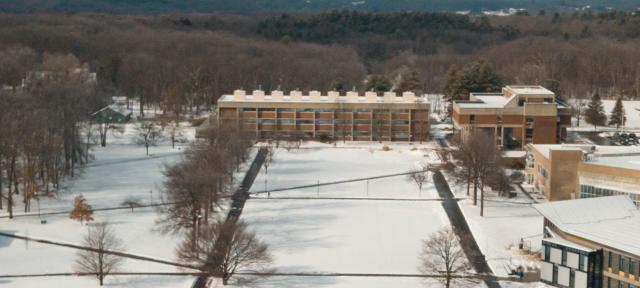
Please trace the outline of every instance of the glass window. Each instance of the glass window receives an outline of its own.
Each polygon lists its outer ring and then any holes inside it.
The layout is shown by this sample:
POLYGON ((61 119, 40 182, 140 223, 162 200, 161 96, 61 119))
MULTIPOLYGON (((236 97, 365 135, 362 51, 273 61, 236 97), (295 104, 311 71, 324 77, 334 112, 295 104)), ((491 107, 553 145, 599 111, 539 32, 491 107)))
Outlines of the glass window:
POLYGON ((612 267, 612 254, 609 250, 608 255, 608 267, 612 267))
POLYGON ((628 273, 631 274, 636 274, 636 266, 634 261, 632 260, 629 261, 629 266, 628 273))
POLYGON ((623 271, 624 273, 625 269, 625 260, 623 256, 620 256, 619 259, 619 271, 623 271))

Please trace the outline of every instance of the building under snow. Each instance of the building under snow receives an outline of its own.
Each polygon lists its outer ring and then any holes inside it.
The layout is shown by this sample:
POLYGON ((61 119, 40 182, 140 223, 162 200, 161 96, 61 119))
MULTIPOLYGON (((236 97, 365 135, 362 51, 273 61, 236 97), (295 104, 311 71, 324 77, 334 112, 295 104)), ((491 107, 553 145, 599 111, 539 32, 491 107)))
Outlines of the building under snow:
POLYGON ((599 287, 608 288, 612 287, 631 288, 640 287, 640 264, 640 211, 627 196, 603 197, 551 202, 533 205, 544 217, 544 237, 542 241, 541 270, 541 282, 558 287, 594 288, 599 287))

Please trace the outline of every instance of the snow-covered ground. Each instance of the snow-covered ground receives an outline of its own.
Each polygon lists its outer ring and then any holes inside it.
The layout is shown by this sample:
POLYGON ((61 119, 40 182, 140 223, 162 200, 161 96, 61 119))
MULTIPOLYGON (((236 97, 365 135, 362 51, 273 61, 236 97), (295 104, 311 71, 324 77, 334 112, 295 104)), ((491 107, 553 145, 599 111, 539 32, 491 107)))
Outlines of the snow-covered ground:
MULTIPOLYGON (((267 190, 329 182, 409 172, 413 168, 425 166, 436 161, 433 151, 433 143, 416 144, 412 145, 405 143, 390 144, 370 143, 338 143, 336 148, 332 145, 311 142, 306 144, 300 149, 288 151, 281 149, 277 149, 272 163, 268 169, 268 174, 263 167, 250 192, 262 192, 267 190), (391 151, 382 151, 383 145, 388 145, 391 151)), ((430 198, 437 197, 437 193, 433 194, 433 183, 427 183, 423 186, 421 193, 415 183, 409 181, 406 176, 398 176, 390 178, 375 179, 364 181, 325 186, 313 187, 271 193, 273 197, 296 196, 349 197, 415 198, 430 198)))
MULTIPOLYGON (((625 110, 626 122, 625 129, 637 130, 640 129, 640 101, 623 101, 623 105, 625 110)), ((593 131, 594 127, 591 125, 587 124, 584 119, 581 119, 579 127, 576 127, 576 122, 574 118, 573 125, 575 127, 569 128, 572 130, 578 130, 593 131)), ((602 100, 604 108, 604 110, 607 115, 607 119, 609 119, 612 110, 613 110, 616 100, 602 100)), ((617 129, 614 127, 598 127, 598 130, 606 131, 613 130, 617 129)), ((588 100, 584 100, 585 109, 589 102, 588 100)))
MULTIPOLYGON (((142 204, 159 201, 159 189, 163 180, 162 170, 164 165, 177 161, 184 148, 180 146, 173 148, 165 139, 156 146, 150 147, 150 157, 146 156, 144 147, 135 144, 135 124, 127 124, 123 133, 110 134, 107 147, 96 147, 91 151, 95 158, 77 177, 65 181, 61 190, 56 197, 40 200, 40 212, 67 211, 72 208, 72 199, 81 193, 94 208, 118 207, 123 200, 131 196, 139 198, 142 204)), ((157 231, 157 214, 155 208, 137 208, 132 212, 128 210, 94 211, 94 222, 109 222, 116 234, 125 244, 126 252, 171 261, 175 259, 174 248, 179 240, 178 236, 164 235, 157 231)), ((73 264, 76 257, 76 250, 64 247, 42 244, 4 237, 0 237, 1 274, 74 273, 73 264)), ((0 219, 0 231, 31 237, 75 244, 82 244, 82 240, 88 230, 87 226, 68 218, 67 214, 41 216, 47 223, 42 225, 38 216, 17 217, 12 220, 0 219)), ((106 278, 106 285, 113 287, 189 287, 194 277, 184 276, 115 276, 106 278)), ((69 277, 59 276, 43 278, 12 278, 0 279, 0 286, 13 287, 43 287, 44 282, 49 287, 98 287, 97 279, 90 277, 69 277)), ((121 268, 121 272, 178 272, 177 267, 135 260, 125 259, 121 268)), ((189 140, 193 139, 192 127, 184 127, 184 133, 189 140)), ((34 200, 31 213, 38 213, 38 204, 34 200)), ((6 216, 6 210, 2 210, 1 214, 6 216)), ((18 207, 16 214, 21 214, 18 207)))
MULTIPOLYGON (((535 253, 541 249, 543 218, 531 205, 532 200, 519 193, 516 198, 510 199, 499 197, 488 191, 484 209, 484 217, 480 217, 480 203, 478 198, 478 206, 473 205, 472 190, 471 196, 458 202, 478 245, 495 275, 500 276, 507 276, 509 266, 514 268, 520 265, 529 268, 537 269, 538 264, 532 255, 518 251, 518 246, 522 237, 526 246, 530 246, 529 250, 535 253)), ((455 195, 461 198, 466 198, 466 185, 453 185, 452 181, 448 181, 455 195)))
MULTIPOLYGON (((450 224, 439 201, 406 201, 415 198, 430 199, 439 198, 432 183, 427 183, 419 194, 416 184, 409 182, 405 175, 369 181, 368 194, 366 181, 320 187, 319 195, 316 187, 271 193, 272 200, 263 195, 250 199, 247 203, 242 216, 263 240, 267 242, 274 257, 274 268, 279 272, 339 273, 383 273, 416 274, 421 242, 433 232, 450 224), (273 199, 277 197, 319 197, 396 198, 401 200, 344 200, 322 199, 273 199)), ((279 149, 266 175, 263 168, 251 191, 263 191, 265 178, 270 188, 287 187, 324 182, 406 172, 416 165, 432 161, 432 144, 412 145, 406 143, 388 144, 391 151, 382 151, 380 143, 340 143, 335 148, 331 145, 308 143, 298 150, 279 149)), ((424 280, 408 278, 325 277, 270 277, 246 287, 391 287, 424 287, 424 280)))

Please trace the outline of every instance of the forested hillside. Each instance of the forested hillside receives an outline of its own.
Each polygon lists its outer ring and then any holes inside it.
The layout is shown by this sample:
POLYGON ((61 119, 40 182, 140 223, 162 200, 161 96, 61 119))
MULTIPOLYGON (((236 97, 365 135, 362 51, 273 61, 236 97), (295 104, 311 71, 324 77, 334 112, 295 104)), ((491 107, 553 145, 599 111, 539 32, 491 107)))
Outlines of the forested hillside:
POLYGON ((369 90, 373 80, 382 82, 388 90, 408 75, 425 92, 441 92, 449 70, 481 58, 491 63, 509 84, 540 84, 549 86, 565 97, 587 97, 596 92, 606 98, 621 95, 635 98, 640 96, 640 22, 640 16, 625 12, 519 15, 506 17, 488 16, 477 17, 464 15, 418 12, 382 13, 342 11, 317 14, 240 15, 236 14, 180 14, 152 16, 117 16, 102 14, 61 15, 57 14, 5 14, 0 16, 0 83, 11 86, 18 85, 26 71, 37 69, 44 52, 63 55, 72 54, 98 74, 99 89, 105 96, 117 94, 144 96, 145 100, 159 103, 172 95, 184 93, 198 97, 189 101, 196 103, 211 103, 221 95, 238 88, 326 90, 331 88, 369 90))
POLYGON ((628 10, 637 9, 640 5, 637 1, 617 0, 488 0, 481 1, 473 0, 326 0, 190 0, 46 0, 5 0, 0 3, 0 11, 11 12, 51 11, 82 12, 103 12, 129 14, 142 14, 176 12, 267 12, 322 11, 340 9, 352 9, 381 12, 398 11, 464 11, 479 12, 485 10, 495 10, 511 8, 519 8, 534 11, 542 9, 560 11, 568 11, 589 7, 596 10, 603 10, 610 8, 621 10, 628 10))

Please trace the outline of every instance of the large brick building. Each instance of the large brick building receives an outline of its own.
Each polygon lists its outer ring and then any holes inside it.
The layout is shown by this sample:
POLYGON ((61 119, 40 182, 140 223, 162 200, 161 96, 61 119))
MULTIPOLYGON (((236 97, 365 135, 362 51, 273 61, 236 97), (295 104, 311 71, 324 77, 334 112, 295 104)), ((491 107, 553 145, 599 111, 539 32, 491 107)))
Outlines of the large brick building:
POLYGON ((566 134, 566 128, 571 125, 571 109, 557 100, 554 93, 540 86, 505 86, 500 93, 471 93, 469 100, 460 100, 454 101, 452 109, 452 116, 454 127, 461 132, 463 141, 472 129, 482 129, 493 135, 497 145, 506 150, 520 150, 530 143, 551 144, 560 142, 566 134))
POLYGON ((242 90, 237 90, 231 95, 224 95, 218 101, 217 118, 222 125, 236 125, 245 131, 255 131, 257 137, 261 139, 284 138, 292 137, 303 138, 369 141, 420 141, 427 140, 429 135, 429 116, 430 104, 422 97, 416 97, 414 93, 406 92, 401 95, 388 91, 381 96, 374 92, 367 92, 363 95, 353 92, 347 92, 345 96, 333 90, 324 95, 317 91, 312 91, 307 94, 292 90, 288 96, 281 91, 273 91, 267 96, 264 91, 256 90, 249 94, 242 90))

